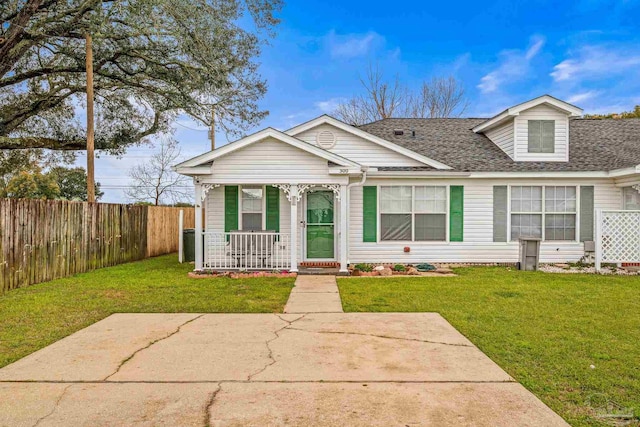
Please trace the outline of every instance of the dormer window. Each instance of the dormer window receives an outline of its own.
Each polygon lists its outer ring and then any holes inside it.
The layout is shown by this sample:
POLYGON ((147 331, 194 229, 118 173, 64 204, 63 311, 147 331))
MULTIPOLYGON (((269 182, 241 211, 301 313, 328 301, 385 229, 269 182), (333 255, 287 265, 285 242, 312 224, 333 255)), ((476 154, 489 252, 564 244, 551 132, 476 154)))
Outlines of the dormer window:
POLYGON ((528 153, 555 153, 555 120, 528 120, 528 153))

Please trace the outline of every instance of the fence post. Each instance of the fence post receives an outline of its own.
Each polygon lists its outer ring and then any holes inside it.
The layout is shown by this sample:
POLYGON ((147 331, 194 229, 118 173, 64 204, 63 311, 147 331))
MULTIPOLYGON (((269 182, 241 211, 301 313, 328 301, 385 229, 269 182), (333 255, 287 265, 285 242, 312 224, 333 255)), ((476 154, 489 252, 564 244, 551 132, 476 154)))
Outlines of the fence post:
POLYGON ((595 234, 595 266, 596 272, 600 272, 601 268, 602 254, 602 209, 596 209, 595 228, 596 233, 595 234))
POLYGON ((178 257, 179 263, 183 263, 183 247, 184 243, 183 240, 184 218, 184 210, 181 209, 179 212, 179 225, 178 230, 179 234, 178 239, 178 257))

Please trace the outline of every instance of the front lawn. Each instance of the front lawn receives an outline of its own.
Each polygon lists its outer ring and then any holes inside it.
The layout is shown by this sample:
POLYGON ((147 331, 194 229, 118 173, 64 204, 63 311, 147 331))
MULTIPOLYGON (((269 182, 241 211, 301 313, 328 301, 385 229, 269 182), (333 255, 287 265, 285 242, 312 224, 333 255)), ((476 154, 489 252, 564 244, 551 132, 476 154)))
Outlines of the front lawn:
POLYGON ((169 255, 97 270, 62 279, 10 291, 0 296, 0 368, 30 353, 48 345, 113 313, 122 312, 193 312, 198 313, 221 312, 282 312, 294 282, 295 278, 262 278, 240 279, 218 278, 192 279, 187 277, 187 272, 194 268, 190 264, 178 264, 176 255, 169 255))
POLYGON ((607 399, 635 411, 636 417, 640 417, 640 277, 616 277, 576 274, 548 274, 537 272, 520 272, 498 267, 456 269, 458 277, 438 278, 340 278, 338 282, 344 310, 350 312, 438 312, 506 371, 573 425, 606 425, 596 416, 594 408, 607 399))

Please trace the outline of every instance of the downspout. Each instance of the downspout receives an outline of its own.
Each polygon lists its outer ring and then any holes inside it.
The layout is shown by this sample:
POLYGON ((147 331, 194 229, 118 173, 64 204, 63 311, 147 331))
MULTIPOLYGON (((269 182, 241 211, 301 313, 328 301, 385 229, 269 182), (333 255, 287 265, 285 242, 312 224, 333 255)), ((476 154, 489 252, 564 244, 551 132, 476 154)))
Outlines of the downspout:
MULTIPOLYGON (((359 187, 364 185, 367 179, 367 172, 369 168, 368 166, 362 166, 361 169, 362 173, 362 177, 360 181, 348 184, 346 193, 347 199, 345 202, 347 205, 348 213, 350 210, 350 189, 354 187, 359 187)), ((347 232, 345 232, 343 238, 348 239, 346 240, 347 252, 349 256, 349 241, 348 236, 349 220, 349 216, 347 219, 347 232)), ((347 258, 347 264, 350 264, 349 257, 348 255, 347 258)))

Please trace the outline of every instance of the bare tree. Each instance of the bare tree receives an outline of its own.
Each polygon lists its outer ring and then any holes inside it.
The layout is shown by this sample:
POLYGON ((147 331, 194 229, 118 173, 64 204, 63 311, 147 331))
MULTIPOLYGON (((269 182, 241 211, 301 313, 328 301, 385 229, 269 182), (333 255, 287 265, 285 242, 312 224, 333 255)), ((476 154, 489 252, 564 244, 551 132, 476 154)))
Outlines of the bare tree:
POLYGON ((181 151, 176 141, 170 138, 165 138, 160 141, 159 151, 153 154, 148 162, 134 166, 129 173, 132 183, 131 187, 125 190, 127 197, 136 202, 151 202, 155 205, 166 204, 173 204, 190 200, 193 193, 190 187, 190 179, 173 171, 172 167, 180 157, 181 151))
POLYGON ((404 91, 400 84, 398 75, 390 82, 385 80, 383 74, 378 67, 370 64, 365 78, 360 78, 360 81, 365 91, 364 95, 356 96, 339 105, 333 114, 341 120, 353 125, 358 125, 386 118, 394 117, 395 114, 403 104, 404 100, 404 91))
POLYGON ((403 86, 397 76, 391 81, 386 81, 379 68, 370 65, 365 78, 360 79, 365 94, 353 97, 338 105, 333 114, 339 119, 345 122, 356 126, 382 119, 394 117, 425 118, 460 117, 466 110, 468 106, 464 90, 460 82, 453 77, 433 77, 430 82, 424 81, 418 90, 411 90, 403 86))
POLYGON ((465 112, 468 107, 464 89, 454 77, 450 76, 448 77, 433 77, 430 82, 423 82, 421 87, 417 92, 408 92, 405 104, 405 116, 412 118, 436 118, 459 117, 465 112))

